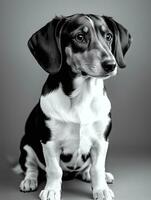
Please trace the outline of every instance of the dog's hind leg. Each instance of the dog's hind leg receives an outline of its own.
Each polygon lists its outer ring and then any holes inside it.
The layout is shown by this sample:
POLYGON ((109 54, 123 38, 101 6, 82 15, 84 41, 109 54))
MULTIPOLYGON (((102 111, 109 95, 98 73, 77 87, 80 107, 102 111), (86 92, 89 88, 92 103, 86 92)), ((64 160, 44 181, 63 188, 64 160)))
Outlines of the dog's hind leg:
POLYGON ((36 159, 36 155, 33 149, 28 145, 26 145, 22 150, 20 158, 20 162, 21 166, 25 173, 25 176, 23 180, 21 181, 20 186, 20 190, 23 192, 28 192, 36 190, 38 186, 38 164, 36 159))
POLYGON ((105 177, 107 184, 112 184, 114 181, 114 177, 112 173, 108 172, 106 172, 105 175, 105 177))

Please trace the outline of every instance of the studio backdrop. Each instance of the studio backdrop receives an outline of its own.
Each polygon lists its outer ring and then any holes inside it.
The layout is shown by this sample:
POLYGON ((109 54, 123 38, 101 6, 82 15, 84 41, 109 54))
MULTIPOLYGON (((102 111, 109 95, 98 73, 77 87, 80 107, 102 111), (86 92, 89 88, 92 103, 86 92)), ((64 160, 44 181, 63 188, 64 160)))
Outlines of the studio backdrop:
POLYGON ((129 0, 125 1, 117 0, 113 1, 109 0, 73 1, 68 0, 60 1, 47 0, 43 1, 39 0, 32 0, 28 1, 20 0, 1 0, 0 3, 0 92, 0 153, 2 158, 8 155, 18 155, 19 143, 21 138, 24 133, 24 125, 27 117, 32 109, 39 99, 42 87, 47 77, 47 73, 42 70, 31 54, 27 46, 27 42, 31 35, 40 28, 57 15, 69 15, 75 13, 91 13, 111 16, 126 27, 133 37, 133 43, 125 58, 127 68, 119 70, 118 76, 106 81, 107 91, 112 104, 113 128, 110 139, 112 141, 109 149, 113 152, 123 153, 132 152, 149 152, 151 148, 150 119, 150 114, 151 92, 150 88, 151 82, 151 68, 150 64, 151 56, 150 52, 151 44, 150 34, 151 30, 151 1, 147 0, 129 0))

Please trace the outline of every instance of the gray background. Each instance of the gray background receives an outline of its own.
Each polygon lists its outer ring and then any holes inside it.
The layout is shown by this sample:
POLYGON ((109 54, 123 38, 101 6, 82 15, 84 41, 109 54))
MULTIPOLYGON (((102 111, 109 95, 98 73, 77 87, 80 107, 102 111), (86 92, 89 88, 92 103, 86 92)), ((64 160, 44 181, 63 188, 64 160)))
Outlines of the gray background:
MULTIPOLYGON (((125 170, 120 172, 121 176, 127 177, 128 173, 126 170, 128 167, 135 172, 139 169, 138 174, 133 173, 135 178, 146 172, 143 170, 151 169, 150 160, 151 141, 150 126, 150 112, 151 92, 150 88, 151 80, 150 76, 151 72, 150 60, 151 56, 150 52, 151 44, 150 31, 151 33, 151 0, 89 0, 91 1, 73 0, 56 1, 48 0, 1 0, 0 3, 0 92, 0 125, 1 129, 0 136, 0 165, 3 166, 4 171, 0 171, 0 187, 3 187, 3 181, 5 182, 4 186, 9 185, 6 180, 10 178, 10 180, 15 180, 15 175, 12 179, 11 173, 4 172, 7 168, 3 161, 10 157, 18 157, 19 153, 19 143, 24 131, 24 123, 34 105, 38 102, 42 86, 46 79, 47 75, 38 65, 30 53, 26 44, 30 36, 37 30, 48 22, 56 15, 68 15, 81 12, 88 13, 93 13, 111 16, 126 27, 132 35, 133 39, 133 43, 125 58, 128 67, 124 70, 120 70, 119 75, 107 81, 106 82, 109 96, 112 102, 113 122, 113 129, 110 139, 109 160, 109 164, 113 165, 113 170, 118 173, 118 168, 125 170), (114 164, 116 160, 119 165, 114 164), (133 158, 127 161, 126 158, 133 158), (115 161, 113 158, 115 155, 115 161)), ((120 192, 122 199, 127 198, 126 194, 124 190, 132 181, 133 174, 128 179, 117 182, 116 186, 120 192), (119 188, 123 184, 123 188, 119 188)), ((140 190, 147 188, 146 176, 140 178, 141 183, 137 189, 141 194, 140 190)), ((15 191, 18 182, 14 182, 14 188, 12 189, 10 184, 11 191, 15 191)), ((8 196, 3 196, 3 199, 9 199, 8 196)), ((112 165, 108 168, 112 169, 112 165)), ((129 194, 128 199, 131 199, 129 194)))

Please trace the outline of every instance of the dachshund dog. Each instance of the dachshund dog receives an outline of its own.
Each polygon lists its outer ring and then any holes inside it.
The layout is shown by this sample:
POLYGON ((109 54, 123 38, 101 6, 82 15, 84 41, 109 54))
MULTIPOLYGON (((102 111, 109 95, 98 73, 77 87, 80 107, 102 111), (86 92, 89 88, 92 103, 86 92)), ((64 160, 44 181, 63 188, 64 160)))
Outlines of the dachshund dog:
POLYGON ((60 200, 61 196, 61 186, 63 174, 74 174, 74 177, 79 177, 83 180, 91 182, 94 200, 110 200, 114 198, 114 195, 107 183, 113 181, 113 175, 105 172, 105 163, 108 146, 108 139, 112 124, 111 119, 111 105, 104 86, 104 80, 116 75, 119 68, 124 68, 125 64, 123 58, 130 46, 131 42, 131 37, 126 28, 110 17, 90 14, 75 14, 75 15, 64 17, 56 17, 42 28, 32 35, 28 43, 29 49, 39 64, 49 75, 43 87, 39 101, 28 117, 25 128, 25 134, 22 138, 20 148, 21 152, 19 162, 25 176, 20 185, 20 190, 24 192, 33 191, 38 188, 38 177, 40 168, 46 172, 46 185, 40 194, 40 200, 60 200))

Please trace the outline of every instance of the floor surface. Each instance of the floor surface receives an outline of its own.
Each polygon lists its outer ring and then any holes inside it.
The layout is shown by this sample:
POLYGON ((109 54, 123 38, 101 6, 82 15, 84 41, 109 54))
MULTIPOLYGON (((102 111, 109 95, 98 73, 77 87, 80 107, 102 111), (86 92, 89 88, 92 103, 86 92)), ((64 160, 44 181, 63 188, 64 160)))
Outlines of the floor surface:
MULTIPOLYGON (((107 169, 114 174, 115 178, 114 184, 109 186, 113 189, 115 195, 115 200, 151 200, 151 157, 142 155, 137 155, 132 156, 132 155, 125 156, 121 156, 110 156, 107 161, 107 169)), ((18 186, 22 178, 22 176, 14 174, 13 173, 8 165, 2 160, 0 160, 0 200, 37 200, 40 190, 44 187, 44 183, 41 183, 38 190, 34 192, 28 193, 23 193, 19 191, 18 186)), ((89 183, 86 183, 79 180, 71 180, 69 181, 63 181, 63 187, 62 198, 65 200, 86 200, 92 199, 91 188, 89 183)))

